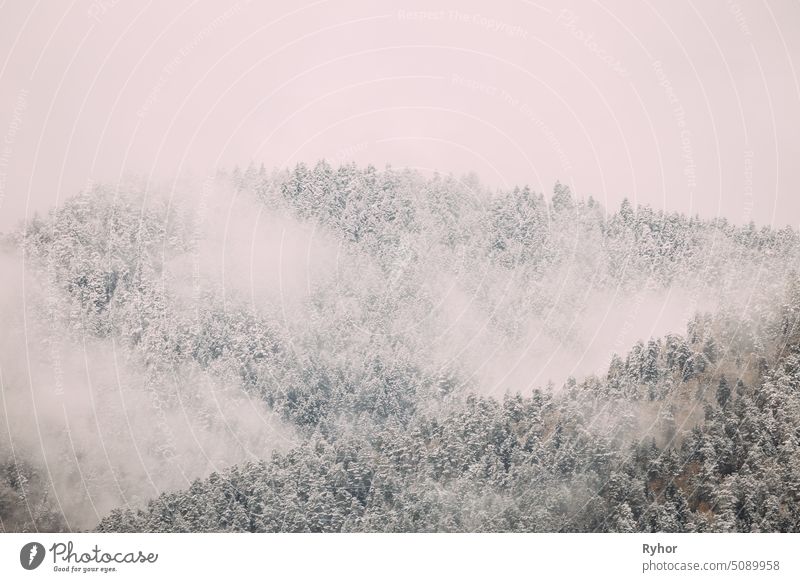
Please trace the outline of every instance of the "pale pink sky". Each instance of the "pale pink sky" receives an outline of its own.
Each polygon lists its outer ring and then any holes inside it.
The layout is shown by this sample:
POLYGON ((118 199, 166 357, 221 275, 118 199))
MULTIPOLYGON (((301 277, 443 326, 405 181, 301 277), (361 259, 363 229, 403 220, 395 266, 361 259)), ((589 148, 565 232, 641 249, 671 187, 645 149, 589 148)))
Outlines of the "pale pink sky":
POLYGON ((525 183, 549 193, 555 180, 569 183, 580 196, 592 195, 613 207, 625 196, 655 207, 767 224, 800 226, 800 126, 800 4, 792 1, 670 2, 614 1, 587 2, 469 1, 401 1, 137 2, 122 0, 59 2, 13 0, 0 3, 0 231, 9 229, 25 216, 46 209, 95 181, 115 182, 132 173, 154 178, 205 176, 215 168, 256 161, 272 168, 321 158, 465 173, 473 170, 491 187, 525 183))

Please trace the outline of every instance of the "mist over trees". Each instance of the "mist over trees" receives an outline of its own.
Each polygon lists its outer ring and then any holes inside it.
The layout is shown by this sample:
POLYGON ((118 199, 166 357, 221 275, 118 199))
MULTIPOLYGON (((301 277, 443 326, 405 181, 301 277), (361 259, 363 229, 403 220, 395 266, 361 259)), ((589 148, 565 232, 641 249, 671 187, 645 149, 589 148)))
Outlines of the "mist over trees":
MULTIPOLYGON (((491 193, 474 177, 426 176, 414 171, 322 163, 277 171, 254 167, 216 175, 177 196, 157 196, 144 184, 87 190, 3 239, 7 257, 25 257, 24 266, 3 267, 8 277, 27 276, 24 326, 9 316, 0 354, 4 408, 21 421, 0 420, 0 524, 5 531, 96 529, 108 531, 799 531, 800 520, 800 239, 796 231, 702 219, 624 203, 612 210, 559 184, 546 196, 525 186, 491 193), (41 385, 62 379, 65 400, 80 391, 79 405, 52 414, 63 422, 36 434, 29 401, 47 401, 48 393, 33 391, 16 361, 32 337, 44 348, 36 366, 59 369, 41 385), (88 347, 97 361, 119 354, 104 383, 70 382, 68 363, 88 347), (162 479, 141 485, 153 473, 162 479)), ((1 307, 10 314, 21 304, 16 294, 1 307)))

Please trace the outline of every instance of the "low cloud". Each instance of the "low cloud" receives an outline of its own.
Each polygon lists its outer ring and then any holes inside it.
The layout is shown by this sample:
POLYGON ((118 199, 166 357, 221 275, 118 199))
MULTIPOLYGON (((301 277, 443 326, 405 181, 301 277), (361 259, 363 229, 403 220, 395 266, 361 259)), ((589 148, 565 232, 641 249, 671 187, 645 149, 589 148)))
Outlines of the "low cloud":
POLYGON ((2 381, 2 414, 0 418, 0 462, 21 461, 41 472, 52 488, 49 497, 73 530, 90 528, 113 507, 124 506, 137 507, 162 491, 185 488, 191 481, 238 462, 269 457, 270 452, 291 447, 294 434, 261 401, 249 397, 239 386, 238 379, 188 363, 155 373, 142 363, 140 355, 111 340, 80 336, 62 328, 48 316, 46 296, 53 291, 24 269, 18 254, 0 258, 0 274, 7 283, 0 292, 0 318, 4 323, 0 337, 0 377, 2 381))

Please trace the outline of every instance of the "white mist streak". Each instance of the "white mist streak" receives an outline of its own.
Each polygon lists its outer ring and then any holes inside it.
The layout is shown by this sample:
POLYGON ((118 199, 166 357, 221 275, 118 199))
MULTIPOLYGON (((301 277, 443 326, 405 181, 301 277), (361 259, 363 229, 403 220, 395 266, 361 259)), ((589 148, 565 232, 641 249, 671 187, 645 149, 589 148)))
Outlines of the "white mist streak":
POLYGON ((137 507, 162 491, 184 488, 194 479, 239 462, 267 457, 273 450, 291 447, 292 434, 260 400, 247 397, 236 378, 188 364, 161 371, 148 370, 139 355, 110 340, 75 335, 47 320, 44 296, 51 292, 26 273, 27 334, 23 327, 21 268, 17 260, 6 257, 0 263, 0 273, 7 282, 0 293, 0 318, 3 322, 0 338, 0 370, 2 374, 3 404, 0 427, 0 461, 9 462, 12 447, 15 457, 47 474, 54 496, 73 530, 88 528, 111 509, 118 506, 137 507))

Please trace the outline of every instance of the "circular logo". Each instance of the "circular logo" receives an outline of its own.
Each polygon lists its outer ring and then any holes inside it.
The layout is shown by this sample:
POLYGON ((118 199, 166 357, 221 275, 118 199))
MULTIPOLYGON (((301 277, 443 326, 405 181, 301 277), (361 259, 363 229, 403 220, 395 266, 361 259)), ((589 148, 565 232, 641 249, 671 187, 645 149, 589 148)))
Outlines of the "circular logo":
POLYGON ((45 557, 45 549, 43 545, 37 542, 30 542, 23 546, 20 552, 20 562, 23 568, 27 570, 32 570, 41 565, 45 557))

